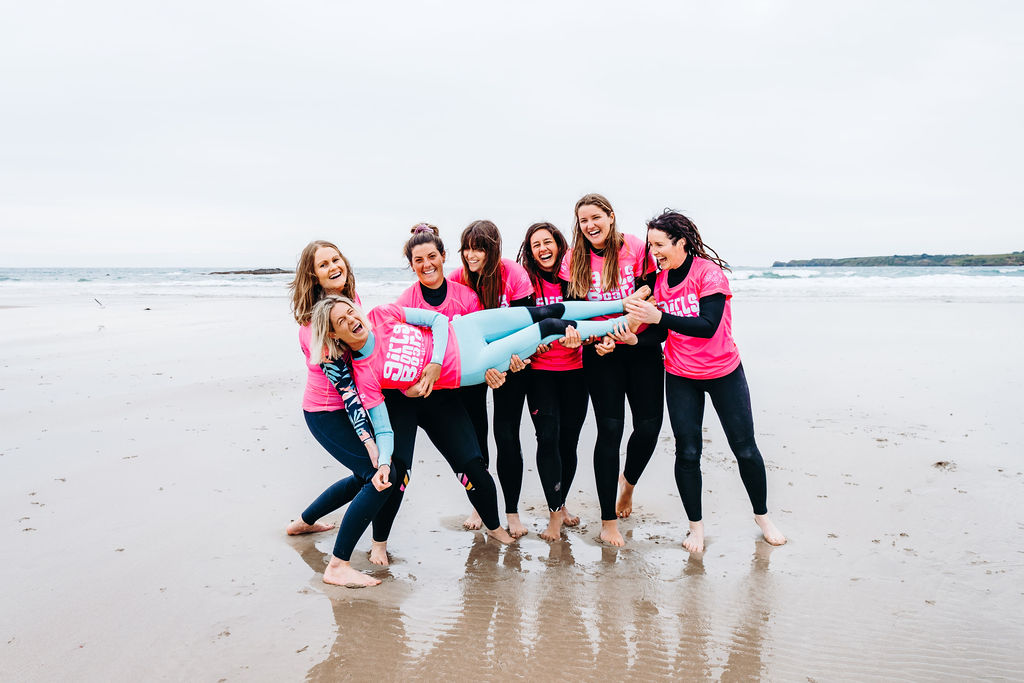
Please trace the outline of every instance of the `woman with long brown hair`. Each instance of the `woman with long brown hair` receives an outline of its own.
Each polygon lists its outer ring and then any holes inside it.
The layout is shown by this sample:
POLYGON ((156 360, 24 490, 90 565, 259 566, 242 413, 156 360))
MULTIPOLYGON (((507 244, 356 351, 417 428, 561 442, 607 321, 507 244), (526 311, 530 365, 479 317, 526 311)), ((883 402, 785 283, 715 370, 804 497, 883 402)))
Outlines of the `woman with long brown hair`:
MULTIPOLYGON (((451 274, 450 280, 469 286, 477 294, 484 309, 503 308, 513 306, 530 306, 533 302, 533 291, 526 271, 517 263, 501 256, 502 241, 497 226, 489 220, 478 220, 469 224, 462 233, 460 244, 462 267, 451 274)), ((516 538, 528 532, 518 513, 518 504, 522 487, 523 461, 520 438, 520 430, 528 382, 528 372, 524 370, 526 361, 515 357, 510 367, 512 373, 506 376, 504 385, 493 391, 493 429, 496 447, 497 472, 502 491, 510 533, 516 538)), ((486 419, 485 395, 481 394, 473 413, 486 419)))
POLYGON ((374 564, 388 565, 387 539, 401 499, 396 490, 378 492, 371 482, 377 463, 378 454, 370 417, 359 400, 347 358, 333 364, 320 365, 319 353, 311 353, 311 313, 316 304, 326 296, 340 295, 359 300, 350 263, 335 244, 322 240, 315 240, 306 245, 301 252, 290 289, 292 313, 299 326, 299 341, 307 364, 307 377, 302 406, 305 422, 316 440, 337 460, 352 471, 352 475, 338 481, 318 496, 286 530, 289 536, 330 530, 334 525, 317 522, 321 518, 349 503, 336 540, 333 556, 324 573, 323 582, 341 585, 376 586, 380 581, 352 568, 349 561, 355 544, 366 525, 373 519, 373 542, 369 558, 374 564))
MULTIPOLYGON (((598 345, 583 347, 584 375, 597 421, 597 437, 594 454, 594 468, 602 521, 601 540, 614 546, 625 545, 616 518, 631 515, 633 489, 655 449, 663 418, 664 367, 661 359, 660 333, 652 331, 605 339, 598 345), (630 406, 634 430, 628 440, 619 498, 616 502, 616 484, 619 479, 619 449, 624 430, 624 413, 626 399, 630 406)), ((560 275, 568 281, 568 298, 596 301, 622 300, 634 292, 650 260, 643 239, 618 231, 614 210, 606 198, 599 194, 587 194, 574 207, 574 229, 571 253, 563 260, 560 275)))

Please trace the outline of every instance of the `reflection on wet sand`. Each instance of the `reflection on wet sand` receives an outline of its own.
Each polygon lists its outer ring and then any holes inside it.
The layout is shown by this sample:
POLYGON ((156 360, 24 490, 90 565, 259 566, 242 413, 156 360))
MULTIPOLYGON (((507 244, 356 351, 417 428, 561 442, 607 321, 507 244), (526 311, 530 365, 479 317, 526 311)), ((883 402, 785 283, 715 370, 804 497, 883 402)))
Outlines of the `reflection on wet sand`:
MULTIPOLYGON (((545 546, 534 543, 504 547, 478 533, 469 538, 462 566, 446 563, 453 574, 439 581, 430 605, 415 605, 426 587, 404 590, 401 582, 421 580, 410 574, 384 582, 394 590, 350 590, 322 587, 332 604, 338 634, 326 658, 308 671, 309 680, 333 680, 346 677, 489 678, 505 676, 540 678, 551 675, 579 679, 618 677, 751 680, 768 676, 763 658, 772 611, 769 563, 772 547, 758 540, 749 569, 727 594, 716 593, 704 567, 704 559, 677 549, 655 552, 595 548, 589 540, 577 536, 545 546), (574 544, 592 558, 598 549, 597 562, 579 563, 574 556, 574 544)), ((294 546, 312 570, 322 574, 324 555, 311 542, 294 546)))

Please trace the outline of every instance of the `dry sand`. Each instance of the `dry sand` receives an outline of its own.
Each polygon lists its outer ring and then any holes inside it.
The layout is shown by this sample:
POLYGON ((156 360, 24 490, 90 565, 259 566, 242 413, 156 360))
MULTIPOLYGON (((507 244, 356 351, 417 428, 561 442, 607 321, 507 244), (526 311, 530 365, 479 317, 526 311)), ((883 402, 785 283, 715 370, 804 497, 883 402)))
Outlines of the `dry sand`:
POLYGON ((672 438, 666 421, 659 450, 637 488, 635 514, 623 525, 626 549, 602 548, 590 457, 595 431, 588 421, 571 506, 585 522, 553 545, 537 537, 547 516, 533 460, 532 425, 523 420, 527 465, 521 511, 532 533, 507 549, 458 527, 468 508, 462 490, 427 441, 420 441, 414 478, 391 540, 393 566, 383 570, 367 563, 368 535, 359 543, 353 564, 385 580, 380 587, 358 590, 324 586, 320 579, 334 533, 289 539, 282 530, 326 485, 346 474, 309 436, 299 411, 304 368, 284 300, 189 300, 168 298, 97 305, 87 300, 0 309, 0 527, 2 531, 0 680, 269 680, 537 678, 663 678, 812 680, 1024 678, 1024 553, 1024 479, 1020 344, 1024 327, 1024 303, 881 303, 858 300, 736 300, 736 331, 752 390, 758 439, 769 468, 769 507, 791 543, 774 549, 759 540, 734 463, 712 410, 708 409, 704 501, 708 546, 703 558, 691 557, 680 547, 686 523, 672 480, 672 438))

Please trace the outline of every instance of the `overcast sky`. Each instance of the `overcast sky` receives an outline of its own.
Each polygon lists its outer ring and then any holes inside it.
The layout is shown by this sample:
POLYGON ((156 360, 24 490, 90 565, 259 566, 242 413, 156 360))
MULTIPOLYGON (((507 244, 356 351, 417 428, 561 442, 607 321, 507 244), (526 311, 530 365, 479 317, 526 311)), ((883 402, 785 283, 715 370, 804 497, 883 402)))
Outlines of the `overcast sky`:
POLYGON ((496 221, 513 256, 529 223, 548 219, 569 233, 574 202, 585 192, 603 192, 616 208, 620 229, 642 235, 644 221, 668 205, 693 217, 708 244, 735 265, 762 265, 777 259, 911 253, 990 253, 1024 249, 1024 2, 1000 2, 516 2, 128 1, 6 2, 0 23, 0 266, 293 266, 301 246, 315 237, 335 240, 357 266, 403 265, 400 249, 411 225, 423 219, 440 226, 452 261, 464 225, 480 217, 496 221))

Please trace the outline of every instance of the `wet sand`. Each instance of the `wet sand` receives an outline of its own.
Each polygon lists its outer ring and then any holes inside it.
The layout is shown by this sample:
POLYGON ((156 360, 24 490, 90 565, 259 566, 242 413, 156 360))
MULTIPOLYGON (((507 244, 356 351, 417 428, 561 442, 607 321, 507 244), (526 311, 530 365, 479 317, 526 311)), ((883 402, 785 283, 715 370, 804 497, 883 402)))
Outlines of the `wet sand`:
POLYGON ((297 680, 545 677, 818 680, 1016 678, 1024 677, 1024 550, 1024 492, 1022 371, 1016 348, 1024 330, 1024 303, 735 300, 735 331, 752 391, 759 444, 769 466, 769 508, 791 543, 775 549, 760 541, 734 463, 710 405, 705 419, 704 502, 708 541, 703 557, 690 556, 681 546, 686 523, 672 477, 672 438, 666 421, 659 449, 637 489, 634 515, 622 524, 628 546, 618 551, 596 543, 599 522, 590 456, 595 433, 588 419, 571 506, 584 523, 553 545, 538 538, 547 516, 533 458, 532 425, 524 418, 523 441, 527 463, 521 512, 532 533, 507 549, 458 527, 468 508, 463 492, 427 440, 419 441, 413 480, 390 542, 394 564, 385 570, 367 562, 368 535, 358 544, 354 564, 385 580, 376 588, 356 590, 325 586, 319 578, 334 540, 333 532, 289 539, 282 530, 320 490, 346 473, 310 437, 298 409, 304 370, 284 300, 165 300, 71 303, 0 309, 0 525, 5 560, 0 566, 0 680, 297 680))

